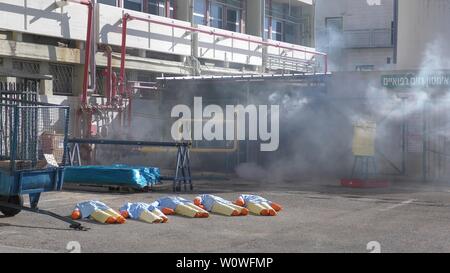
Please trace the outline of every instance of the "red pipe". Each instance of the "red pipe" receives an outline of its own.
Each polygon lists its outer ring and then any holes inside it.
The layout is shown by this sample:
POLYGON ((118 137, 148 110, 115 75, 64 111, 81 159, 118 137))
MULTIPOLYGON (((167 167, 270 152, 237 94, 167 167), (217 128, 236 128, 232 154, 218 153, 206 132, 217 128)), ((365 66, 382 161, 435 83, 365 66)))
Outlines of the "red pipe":
POLYGON ((170 0, 166 0, 165 3, 165 17, 170 18, 170 9, 171 5, 170 4, 170 0))
MULTIPOLYGON (((111 94, 116 94, 117 92, 117 87, 118 83, 117 80, 117 76, 115 72, 113 72, 112 75, 112 90, 111 94)), ((114 95, 113 97, 112 95, 111 100, 114 99, 114 95)))
POLYGON ((132 118, 132 93, 131 88, 127 90, 128 96, 128 127, 131 128, 132 118))
MULTIPOLYGON (((131 18, 129 14, 124 14, 122 20, 122 34, 121 55, 120 74, 119 76, 120 94, 124 94, 125 82, 125 67, 126 47, 127 26, 127 21, 131 18)), ((113 92, 113 99, 116 95, 116 93, 114 89, 113 92)))
POLYGON ((205 4, 204 19, 204 25, 208 26, 210 25, 209 21, 210 13, 210 2, 209 0, 205 0, 205 4))
POLYGON ((89 71, 89 67, 91 55, 91 40, 92 32, 93 8, 93 4, 89 1, 83 1, 79 3, 89 6, 88 7, 88 20, 87 31, 85 49, 85 62, 83 83, 83 87, 81 101, 82 106, 85 106, 87 103, 87 93, 88 85, 89 71))
MULTIPOLYGON (((190 31, 223 37, 243 41, 250 42, 262 45, 269 46, 296 51, 316 55, 326 56, 327 54, 322 52, 305 50, 287 46, 284 46, 279 43, 274 43, 266 41, 255 40, 249 37, 247 38, 236 37, 232 35, 223 33, 216 33, 213 31, 202 30, 194 27, 182 26, 178 25, 174 23, 168 23, 146 18, 142 18, 125 14, 128 15, 128 20, 136 20, 163 25, 166 26, 182 29, 190 31)), ((122 34, 127 33, 123 31, 122 34)))
POLYGON ((109 47, 106 51, 107 55, 107 59, 106 78, 106 92, 107 103, 110 104, 111 102, 112 84, 112 52, 109 47))
POLYGON ((322 52, 312 51, 291 47, 282 45, 279 43, 275 43, 267 41, 262 41, 253 39, 250 37, 246 38, 236 37, 232 35, 223 33, 216 33, 212 31, 203 30, 193 27, 185 26, 181 26, 174 23, 162 22, 157 20, 146 18, 142 18, 130 15, 126 13, 123 15, 122 22, 122 42, 121 55, 120 76, 119 80, 120 88, 120 94, 124 94, 124 78, 126 47, 127 25, 128 20, 135 20, 167 26, 186 30, 192 32, 196 32, 201 33, 239 40, 241 41, 250 42, 266 46, 271 46, 283 49, 302 52, 304 53, 322 56, 324 57, 324 66, 325 74, 328 73, 328 67, 327 54, 322 52))

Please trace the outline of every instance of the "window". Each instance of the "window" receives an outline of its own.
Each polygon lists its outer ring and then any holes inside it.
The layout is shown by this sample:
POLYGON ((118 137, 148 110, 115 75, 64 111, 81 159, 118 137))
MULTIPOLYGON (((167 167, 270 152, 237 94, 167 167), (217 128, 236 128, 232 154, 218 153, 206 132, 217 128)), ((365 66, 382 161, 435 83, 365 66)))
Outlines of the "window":
POLYGON ((210 14, 210 26, 217 28, 223 28, 223 8, 222 6, 217 4, 218 3, 211 3, 210 14))
POLYGON ((279 20, 275 19, 272 19, 272 36, 271 38, 272 40, 283 41, 283 22, 279 20))
MULTIPOLYGON (((166 16, 166 1, 164 0, 148 0, 148 5, 147 9, 148 13, 160 16, 166 16)), ((168 3, 170 3, 170 18, 173 18, 174 8, 174 1, 172 0, 168 3)))
POLYGON ((99 0, 96 2, 103 4, 114 6, 117 6, 117 4, 116 0, 99 0))
POLYGON ((53 77, 53 93, 55 94, 59 94, 68 95, 72 94, 73 74, 74 67, 71 65, 54 64, 50 64, 50 73, 53 77))
POLYGON ((374 71, 375 68, 374 65, 356 65, 355 68, 356 71, 374 71))
POLYGON ((284 36, 285 34, 284 41, 286 42, 296 44, 300 42, 297 37, 299 36, 297 32, 300 27, 300 25, 288 22, 286 22, 284 26, 285 27, 284 36))
POLYGON ((206 3, 205 0, 195 0, 194 3, 194 14, 193 12, 194 19, 194 23, 200 25, 206 25, 205 18, 206 7, 206 3))
POLYGON ((266 1, 266 12, 264 28, 264 33, 266 38, 273 40, 286 42, 295 44, 299 44, 301 42, 303 33, 302 31, 302 27, 304 23, 304 17, 302 17, 302 12, 301 7, 285 3, 278 3, 271 1, 266 1))
POLYGON ((117 4, 117 1, 115 0, 99 0, 96 2, 103 4, 114 6, 118 5, 117 4))
POLYGON ((328 31, 332 31, 341 32, 343 31, 343 18, 341 17, 328 17, 326 18, 325 19, 326 27, 328 31))
POLYGON ((285 7, 289 5, 288 4, 274 3, 272 3, 272 7, 271 12, 272 12, 272 16, 277 17, 284 17, 286 12, 284 11, 287 10, 289 9, 285 7))
POLYGON ((200 25, 204 25, 208 22, 211 27, 217 28, 224 29, 236 32, 241 32, 242 1, 238 0, 209 0, 209 6, 206 6, 206 0, 194 0, 194 8, 193 17, 194 23, 200 25), (209 17, 205 22, 205 15, 207 8, 208 9, 209 17))
POLYGON ((12 62, 13 69, 16 70, 23 72, 26 74, 39 74, 40 72, 40 63, 38 62, 28 61, 18 60, 14 59, 12 62))
POLYGON ((326 35, 327 35, 328 47, 332 47, 334 46, 338 47, 342 45, 343 43, 343 18, 341 17, 327 17, 326 19, 325 17, 326 35))
POLYGON ((142 1, 144 0, 124 0, 124 8, 127 9, 138 11, 142 11, 142 1))
POLYGON ((240 25, 241 21, 240 16, 240 10, 237 9, 227 8, 227 12, 226 21, 227 19, 226 28, 227 30, 236 32, 240 32, 240 25))
POLYGON ((165 14, 165 1, 163 0, 149 0, 148 3, 148 12, 151 14, 164 16, 165 14))

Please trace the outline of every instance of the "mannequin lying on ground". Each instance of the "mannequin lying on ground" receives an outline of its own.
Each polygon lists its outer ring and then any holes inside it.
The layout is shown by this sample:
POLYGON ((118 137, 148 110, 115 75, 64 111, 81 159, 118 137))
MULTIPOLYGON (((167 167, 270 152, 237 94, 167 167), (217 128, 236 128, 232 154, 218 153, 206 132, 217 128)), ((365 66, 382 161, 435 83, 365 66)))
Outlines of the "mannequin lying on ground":
POLYGON ((89 218, 94 220, 100 223, 111 224, 122 224, 126 222, 125 218, 105 204, 99 201, 95 201, 91 200, 91 201, 82 202, 77 204, 74 209, 72 213, 71 218, 75 220, 89 218))
POLYGON ((252 213, 259 215, 266 216, 276 216, 278 212, 282 210, 282 206, 274 202, 268 200, 260 196, 254 195, 243 194, 233 203, 239 206, 242 206, 248 209, 252 213))
POLYGON ((204 218, 209 217, 209 213, 205 210, 197 206, 192 202, 188 200, 181 197, 172 196, 160 198, 152 204, 160 210, 166 215, 180 214, 181 215, 193 218, 204 218))
POLYGON ((197 196, 194 200, 194 204, 210 212, 216 213, 228 216, 243 216, 248 215, 248 209, 241 206, 236 205, 229 201, 217 196, 209 194, 202 194, 204 195, 197 196))
POLYGON ((120 213, 125 219, 130 218, 136 220, 140 220, 149 223, 165 223, 168 221, 168 217, 161 212, 155 205, 144 203, 138 202, 136 203, 126 203, 119 209, 120 213))

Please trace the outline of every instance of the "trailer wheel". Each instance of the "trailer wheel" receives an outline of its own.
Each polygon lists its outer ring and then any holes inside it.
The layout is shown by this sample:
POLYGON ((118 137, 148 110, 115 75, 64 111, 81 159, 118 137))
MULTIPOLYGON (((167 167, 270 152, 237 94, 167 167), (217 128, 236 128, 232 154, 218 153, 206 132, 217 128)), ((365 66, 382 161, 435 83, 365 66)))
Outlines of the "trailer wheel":
MULTIPOLYGON (((5 202, 19 206, 23 206, 23 197, 19 195, 18 196, 2 197, 0 199, 5 202)), ((16 215, 22 211, 19 209, 12 208, 0 206, 0 212, 4 214, 7 217, 12 217, 16 215)))

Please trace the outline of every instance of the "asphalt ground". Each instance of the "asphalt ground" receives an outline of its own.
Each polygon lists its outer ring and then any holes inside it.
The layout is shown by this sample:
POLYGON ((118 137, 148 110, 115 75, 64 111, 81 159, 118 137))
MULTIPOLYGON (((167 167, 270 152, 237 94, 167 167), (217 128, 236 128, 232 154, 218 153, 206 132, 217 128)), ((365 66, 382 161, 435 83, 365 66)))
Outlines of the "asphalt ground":
MULTIPOLYGON (((65 223, 47 216, 24 212, 12 218, 0 217, 0 252, 69 252, 71 242, 79 244, 81 252, 369 252, 368 245, 379 244, 380 252, 450 252, 450 187, 426 185, 403 182, 386 189, 356 189, 342 188, 335 180, 323 180, 269 184, 232 179, 196 181, 194 192, 180 193, 183 197, 191 199, 200 193, 212 193, 233 201, 240 193, 253 193, 282 204, 285 209, 276 217, 267 217, 250 215, 245 217, 227 217, 214 214, 205 219, 192 219, 179 216, 170 216, 169 222, 164 224, 149 224, 131 220, 123 225, 104 225, 86 220, 81 222, 91 230, 85 231, 73 231, 65 223)), ((124 202, 151 202, 161 196, 174 195, 169 188, 148 193, 128 193, 70 190, 43 194, 39 207, 68 217, 77 202, 94 199, 101 200, 117 210, 124 202)))

